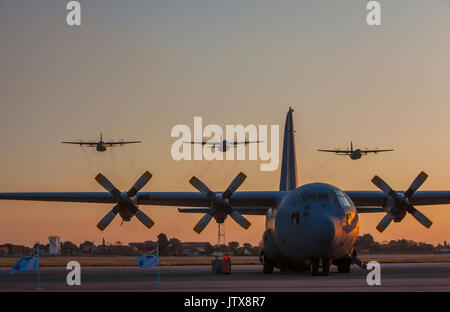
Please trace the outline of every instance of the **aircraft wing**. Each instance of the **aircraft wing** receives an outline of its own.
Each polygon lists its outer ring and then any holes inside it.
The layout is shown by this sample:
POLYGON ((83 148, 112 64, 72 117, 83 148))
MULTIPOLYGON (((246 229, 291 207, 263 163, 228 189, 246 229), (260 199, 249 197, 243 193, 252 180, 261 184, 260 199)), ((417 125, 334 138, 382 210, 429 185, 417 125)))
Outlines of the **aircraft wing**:
POLYGON ((360 207, 356 207, 358 213, 371 213, 386 212, 386 210, 382 207, 369 207, 364 206, 360 207))
MULTIPOLYGON (((272 207, 234 207, 233 210, 238 211, 240 214, 245 215, 266 215, 268 210, 272 207)), ((178 208, 179 213, 200 213, 204 214, 209 212, 209 208, 178 208)))
POLYGON ((343 154, 346 155, 351 153, 351 151, 349 150, 324 150, 320 149, 317 151, 324 152, 331 152, 339 154, 343 154))
MULTIPOLYGON (((38 201, 69 202, 100 203, 115 203, 116 199, 108 192, 63 192, 59 193, 0 193, 0 200, 15 200, 38 201)), ((143 205, 170 206, 197 207, 209 207, 209 201, 204 195, 198 192, 140 192, 138 195, 138 204, 143 205)), ((243 192, 235 192, 230 199, 230 202, 233 207, 270 207, 275 206, 289 193, 282 191, 245 191, 243 192)))
POLYGON ((0 193, 0 199, 7 200, 14 200, 37 201, 44 201, 67 202, 73 202, 96 203, 115 203, 116 199, 110 193, 106 192, 63 192, 57 193, 51 192, 47 193, 43 192, 37 193, 0 193))
MULTIPOLYGON (((376 208, 378 209, 383 206, 387 198, 386 194, 380 191, 346 191, 345 193, 352 199, 353 203, 357 206, 358 212, 364 213, 371 212, 380 212, 385 210, 376 211, 372 211, 376 208)), ((411 204, 416 206, 425 205, 435 205, 450 204, 450 191, 416 191, 410 200, 411 204)), ((403 191, 398 193, 404 193, 403 191)))
POLYGON ((386 149, 380 150, 376 149, 374 150, 362 150, 361 152, 366 154, 369 153, 373 153, 384 152, 395 151, 392 149, 386 149))
POLYGON ((258 141, 247 141, 237 142, 233 142, 233 145, 243 144, 247 144, 246 145, 248 144, 255 143, 261 143, 265 141, 256 140, 258 141))
MULTIPOLYGON (((112 203, 116 203, 116 199, 108 192, 39 192, 37 193, 0 193, 0 200, 50 201, 57 202, 112 203)), ((209 207, 209 203, 207 198, 199 192, 140 192, 138 195, 138 204, 143 205, 169 206, 192 207, 209 207)), ((259 214, 271 207, 277 206, 289 192, 281 191, 243 191, 241 192, 235 192, 230 199, 232 206, 236 208, 240 207, 243 211, 247 209, 248 214, 254 213, 259 214)), ((382 212, 381 208, 387 199, 387 195, 380 191, 345 191, 361 213, 370 212, 374 212, 373 209, 377 209, 377 212, 382 212)), ((450 204, 450 191, 416 191, 411 199, 411 204, 419 206, 422 205, 435 205, 450 204)))
POLYGON ((60 143, 65 144, 74 144, 82 146, 83 145, 91 146, 95 146, 99 143, 97 142, 80 142, 82 141, 76 142, 70 142, 64 141, 60 143))
POLYGON ((104 144, 111 147, 116 145, 133 144, 137 143, 141 143, 141 141, 121 141, 119 142, 104 142, 104 144))
POLYGON ((197 142, 190 141, 192 142, 184 142, 182 143, 191 144, 195 144, 210 145, 220 145, 223 143, 219 142, 211 142, 207 141, 197 142))
MULTIPOLYGON (((198 192, 149 192, 147 193, 139 193, 138 200, 139 204, 148 205, 174 206, 195 207, 209 207, 209 201, 204 195, 198 192)), ((270 206, 268 207, 276 206, 289 192, 277 191, 242 191, 233 193, 230 199, 230 204, 234 207, 251 207, 270 206)))

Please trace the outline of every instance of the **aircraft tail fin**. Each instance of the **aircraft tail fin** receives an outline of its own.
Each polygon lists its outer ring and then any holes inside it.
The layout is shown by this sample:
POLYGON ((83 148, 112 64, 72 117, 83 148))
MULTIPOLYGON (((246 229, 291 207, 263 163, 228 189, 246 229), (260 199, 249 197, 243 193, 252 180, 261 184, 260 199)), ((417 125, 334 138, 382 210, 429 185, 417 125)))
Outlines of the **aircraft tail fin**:
POLYGON ((291 191, 297 189, 297 170, 296 157, 294 137, 294 133, 293 118, 292 114, 294 110, 290 107, 286 117, 285 126, 283 146, 282 166, 281 170, 280 187, 280 191, 291 191))
POLYGON ((351 152, 353 152, 353 145, 351 140, 351 152))

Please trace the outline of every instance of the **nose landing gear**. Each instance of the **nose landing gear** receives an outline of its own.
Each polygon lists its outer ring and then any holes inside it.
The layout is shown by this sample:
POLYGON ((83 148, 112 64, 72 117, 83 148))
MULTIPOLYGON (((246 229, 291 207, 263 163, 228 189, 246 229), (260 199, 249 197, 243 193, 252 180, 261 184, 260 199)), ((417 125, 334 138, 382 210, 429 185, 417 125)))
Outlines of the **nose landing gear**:
POLYGON ((328 257, 322 257, 320 258, 312 258, 311 261, 311 270, 312 276, 329 276, 330 274, 330 261, 328 257), (319 267, 323 268, 321 272, 319 272, 319 267))

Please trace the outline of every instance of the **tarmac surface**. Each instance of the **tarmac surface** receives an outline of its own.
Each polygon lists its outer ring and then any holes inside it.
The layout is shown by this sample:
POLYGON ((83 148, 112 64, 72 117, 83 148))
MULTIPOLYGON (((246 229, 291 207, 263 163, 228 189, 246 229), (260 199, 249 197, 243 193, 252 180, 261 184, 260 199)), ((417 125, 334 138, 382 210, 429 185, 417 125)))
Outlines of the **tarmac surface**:
MULTIPOLYGON (((309 272, 293 273, 294 272, 283 273, 276 270, 273 274, 262 274, 262 265, 233 265, 231 275, 219 275, 211 273, 211 267, 206 265, 186 266, 165 266, 142 269, 138 267, 123 266, 105 267, 81 267, 81 286, 68 286, 66 282, 66 276, 68 272, 65 267, 44 267, 40 269, 42 291, 92 291, 107 292, 111 291, 192 292, 273 292, 350 291, 366 292, 381 291, 450 291, 450 263, 381 263, 381 286, 368 286, 366 280, 368 272, 356 266, 352 266, 351 274, 338 274, 335 266, 331 267, 331 275, 326 277, 312 277, 309 272)), ((37 283, 37 275, 36 271, 25 272, 13 275, 9 274, 11 268, 1 267, 0 272, 0 292, 17 291, 36 291, 37 283)))

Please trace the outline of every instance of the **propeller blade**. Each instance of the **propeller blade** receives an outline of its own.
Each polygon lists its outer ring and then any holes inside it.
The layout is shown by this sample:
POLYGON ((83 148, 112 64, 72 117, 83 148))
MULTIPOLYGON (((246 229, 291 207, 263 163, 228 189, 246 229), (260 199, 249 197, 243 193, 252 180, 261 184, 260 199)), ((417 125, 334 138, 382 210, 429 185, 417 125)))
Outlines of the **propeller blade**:
POLYGON ((407 211, 411 214, 412 214, 414 218, 424 226, 427 228, 430 228, 432 224, 432 221, 430 220, 423 214, 413 206, 411 205, 410 204, 407 208, 407 211))
POLYGON ((244 173, 240 172, 231 183, 225 192, 222 194, 223 198, 229 198, 241 185, 245 180, 247 176, 244 173))
POLYGON ((148 217, 145 213, 138 209, 135 213, 135 215, 140 222, 145 225, 149 229, 155 224, 153 220, 148 217))
POLYGON ((200 234, 209 223, 211 221, 212 217, 213 216, 208 213, 207 213, 200 219, 196 225, 195 224, 194 231, 199 234, 200 234))
POLYGON ((425 181, 428 177, 428 175, 424 172, 422 171, 416 178, 412 183, 408 190, 405 193, 405 197, 410 198, 415 192, 425 181))
POLYGON ((120 192, 105 176, 100 173, 95 177, 95 178, 99 184, 103 186, 106 190, 112 194, 117 198, 120 196, 120 192))
POLYGON ((119 210, 119 205, 116 205, 109 213, 105 215, 97 225, 98 228, 102 231, 108 226, 117 214, 119 210))
POLYGON ((233 210, 231 214, 230 215, 234 221, 238 223, 239 225, 245 229, 247 229, 250 227, 251 223, 244 217, 238 212, 233 210))
POLYGON ((196 177, 194 176, 190 179, 189 183, 200 192, 206 196, 210 199, 214 199, 215 198, 215 194, 201 181, 196 177))
POLYGON ((394 215, 387 213, 379 223, 376 228, 379 232, 382 232, 387 228, 394 218, 394 215))
POLYGON ((384 192, 386 194, 390 196, 394 199, 396 199, 398 196, 396 192, 392 190, 392 188, 382 179, 379 176, 375 175, 371 181, 371 182, 384 192))
POLYGON ((128 196, 130 197, 134 197, 149 181, 152 177, 152 174, 147 171, 135 182, 135 183, 132 188, 128 191, 128 196))

